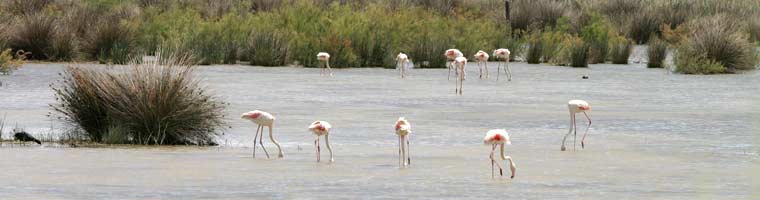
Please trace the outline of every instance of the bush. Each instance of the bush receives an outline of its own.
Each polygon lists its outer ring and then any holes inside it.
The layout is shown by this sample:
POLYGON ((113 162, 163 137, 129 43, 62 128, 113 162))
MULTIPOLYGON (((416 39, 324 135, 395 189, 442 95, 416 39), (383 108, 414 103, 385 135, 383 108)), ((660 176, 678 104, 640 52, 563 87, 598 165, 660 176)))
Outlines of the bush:
POLYGON ((279 32, 270 31, 268 32, 254 32, 250 35, 248 46, 246 50, 247 54, 247 58, 251 65, 266 66, 282 66, 286 65, 288 60, 289 42, 286 35, 279 32))
POLYGON ((726 73, 726 67, 721 63, 709 58, 705 54, 701 54, 690 47, 691 46, 683 45, 676 51, 676 55, 674 59, 675 69, 676 72, 687 74, 711 74, 726 73))
POLYGON ((611 45, 610 52, 610 56, 613 64, 628 64, 628 59, 632 52, 633 48, 633 43, 625 37, 619 36, 611 40, 610 47, 611 45))
POLYGON ((526 55, 526 59, 527 63, 532 64, 537 64, 541 62, 541 58, 543 51, 543 47, 541 35, 539 32, 533 32, 535 33, 531 33, 528 37, 528 43, 526 55))
POLYGON ((588 67, 589 53, 590 49, 590 45, 584 42, 582 38, 574 36, 565 37, 565 39, 562 44, 559 61, 558 64, 563 65, 568 65, 574 67, 588 67))
POLYGON ((56 35, 55 17, 42 13, 35 14, 25 15, 17 19, 11 27, 13 31, 10 33, 9 46, 15 50, 23 50, 30 53, 29 59, 40 60, 48 60, 56 35))
POLYGON ((554 26, 561 17, 566 14, 569 5, 561 1, 549 0, 514 0, 511 6, 510 23, 513 30, 522 30, 527 31, 531 27, 541 28, 554 26))
POLYGON ((119 7, 111 9, 110 13, 97 16, 98 18, 94 24, 85 31, 86 35, 84 38, 84 51, 90 58, 94 58, 102 63, 126 64, 135 52, 136 47, 135 42, 136 27, 130 23, 133 17, 128 11, 131 7, 119 7))
POLYGON ((609 23, 598 14, 591 15, 590 24, 586 26, 582 29, 581 36, 585 42, 585 43, 589 45, 589 63, 604 63, 608 57, 609 51, 609 43, 610 39, 616 37, 617 34, 609 23))
POLYGON ((650 37, 660 31, 660 27, 661 21, 658 17, 658 13, 652 9, 645 9, 641 12, 633 15, 629 17, 627 24, 627 34, 629 38, 630 38, 638 44, 645 44, 650 37))
POLYGON ((70 67, 66 69, 60 81, 53 88, 58 102, 50 107, 64 120, 82 129, 87 138, 95 142, 108 143, 151 144, 161 145, 194 144, 201 145, 214 144, 214 137, 217 136, 216 129, 221 127, 224 105, 206 92, 192 75, 194 69, 186 59, 167 59, 171 61, 159 64, 143 65, 131 64, 122 70, 110 71, 80 67, 70 67))
POLYGON ((727 72, 732 73, 738 70, 743 70, 754 69, 758 61, 756 49, 747 39, 746 35, 740 32, 737 24, 728 20, 723 16, 714 16, 695 21, 690 26, 692 31, 689 38, 681 44, 677 52, 676 71, 684 73, 696 73, 700 74, 723 73, 727 72), (715 70, 716 66, 713 62, 719 63, 724 69, 722 70, 715 70), (688 66, 692 64, 700 64, 700 66, 688 66))
POLYGON ((6 49, 2 51, 0 51, 0 75, 8 75, 22 66, 24 62, 25 58, 25 54, 22 52, 18 52, 15 56, 19 57, 18 58, 14 58, 14 54, 11 49, 6 49))
POLYGON ((664 68, 664 60, 666 59, 667 51, 668 44, 664 41, 658 37, 654 36, 649 40, 649 44, 647 52, 648 60, 647 67, 652 68, 664 68))
POLYGON ((749 31, 750 40, 759 44, 760 44, 760 15, 758 15, 747 20, 748 23, 747 28, 748 33, 749 31))

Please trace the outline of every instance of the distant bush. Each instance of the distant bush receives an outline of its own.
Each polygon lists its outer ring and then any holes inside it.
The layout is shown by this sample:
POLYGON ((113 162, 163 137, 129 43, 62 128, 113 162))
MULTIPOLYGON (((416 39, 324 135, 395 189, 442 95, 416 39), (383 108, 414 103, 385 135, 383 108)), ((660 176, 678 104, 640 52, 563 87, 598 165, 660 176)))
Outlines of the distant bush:
POLYGON ((627 25, 627 33, 628 37, 638 44, 645 44, 652 35, 656 35, 658 31, 659 33, 661 23, 662 23, 658 16, 659 13, 652 9, 643 9, 640 13, 636 13, 630 16, 630 20, 628 20, 627 25))
POLYGON ((252 65, 265 66, 282 66, 286 65, 288 61, 289 41, 286 35, 283 33, 273 31, 265 32, 254 31, 249 37, 249 42, 246 48, 247 58, 252 65))
POLYGON ((633 49, 633 42, 622 36, 614 37, 610 42, 610 57, 613 64, 628 64, 628 61, 633 49))
POLYGON ((12 73, 23 65, 25 59, 25 55, 23 52, 19 52, 14 55, 14 54, 11 49, 6 49, 1 51, 0 52, 0 75, 8 75, 12 73), (19 58, 14 58, 14 56, 18 57, 19 58))
POLYGON ((527 41, 526 62, 530 64, 537 64, 541 62, 541 58, 543 51, 543 46, 541 34, 538 32, 534 32, 529 35, 527 41))
POLYGON ((664 41, 655 36, 653 36, 649 41, 649 45, 647 51, 648 60, 647 67, 652 68, 664 68, 664 60, 666 59, 667 51, 668 44, 664 41))
POLYGON ((754 69, 758 62, 756 47, 750 43, 745 35, 738 30, 738 25, 734 22, 726 20, 725 16, 715 16, 701 19, 690 24, 691 35, 686 41, 684 41, 678 49, 676 57, 676 71, 683 73, 709 74, 714 73, 732 73, 738 70, 743 70, 754 69), (718 66, 722 66, 723 70, 717 70, 718 66), (697 66, 689 66, 693 64, 697 64, 697 66))
POLYGON ((44 60, 50 58, 51 51, 56 35, 56 30, 55 17, 40 13, 41 14, 31 14, 22 16, 17 19, 11 27, 13 31, 11 32, 8 46, 15 50, 23 50, 30 53, 29 59, 40 60, 44 60))
POLYGON ((562 65, 566 65, 574 67, 588 67, 589 53, 590 49, 590 45, 585 42, 582 38, 573 36, 569 36, 571 37, 566 37, 562 44, 560 53, 560 57, 558 60, 558 64, 562 65))
POLYGON ((749 31, 750 40, 759 44, 760 44, 760 15, 754 17, 747 20, 748 23, 747 28, 748 33, 749 31))
POLYGON ((70 67, 66 69, 60 81, 53 87, 58 102, 50 107, 63 119, 82 129, 87 138, 95 142, 110 143, 172 145, 181 144, 193 144, 202 145, 215 144, 214 138, 217 134, 216 129, 223 125, 222 117, 224 105, 206 92, 192 75, 193 69, 185 59, 171 59, 160 64, 144 65, 131 64, 122 70, 110 71, 80 67, 70 67))
POLYGON ((588 62, 592 64, 597 63, 604 63, 608 57, 609 51, 609 43, 610 39, 616 36, 617 34, 611 25, 603 18, 597 14, 592 15, 590 20, 590 24, 586 26, 582 29, 581 36, 585 42, 585 43, 589 45, 589 52, 588 62))
POLYGON ((569 5, 563 1, 547 0, 513 0, 510 16, 510 22, 513 30, 529 30, 529 27, 534 27, 541 28, 554 26, 561 17, 566 14, 569 5))

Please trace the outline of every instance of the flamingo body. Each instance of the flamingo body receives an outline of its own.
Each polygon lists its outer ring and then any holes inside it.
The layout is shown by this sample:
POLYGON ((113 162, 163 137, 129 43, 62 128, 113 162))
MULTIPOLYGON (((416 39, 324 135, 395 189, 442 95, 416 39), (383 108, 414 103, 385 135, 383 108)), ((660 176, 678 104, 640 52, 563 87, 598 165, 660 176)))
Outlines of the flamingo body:
POLYGON ((409 136, 412 132, 410 122, 403 117, 399 117, 394 126, 395 133, 399 136, 399 167, 407 166, 411 164, 411 160, 409 151, 410 147, 409 136))
POLYGON ((467 62, 467 58, 463 57, 457 57, 454 61, 454 65, 456 69, 457 72, 459 72, 456 80, 457 84, 455 91, 455 93, 459 94, 460 95, 462 94, 463 86, 463 82, 465 79, 465 75, 464 73, 467 62))
MULTIPOLYGON (((504 70, 505 72, 508 76, 508 81, 511 81, 512 77, 511 69, 508 64, 511 52, 508 49, 502 48, 498 49, 496 49, 493 54, 497 59, 498 60, 502 60, 505 69, 504 70)), ((501 61, 497 67, 497 81, 499 78, 500 72, 502 64, 501 61)))
POLYGON ((264 127, 269 127, 269 137, 272 142, 277 146, 278 150, 278 157, 283 158, 284 154, 280 145, 273 137, 272 128, 274 125, 275 117, 270 113, 258 110, 253 110, 255 111, 250 111, 242 114, 241 117, 243 119, 249 120, 258 125, 254 139, 254 145, 253 156, 255 159, 256 145, 256 139, 259 139, 259 143, 268 158, 270 157, 263 144, 263 135, 264 127))
POLYGON ((317 60, 321 62, 320 65, 320 75, 328 74, 329 72, 329 76, 332 76, 332 72, 329 64, 330 54, 329 54, 325 52, 319 52, 317 55, 317 60))
POLYGON ((488 71, 487 62, 489 58, 489 54, 484 51, 480 50, 474 56, 478 64, 480 75, 480 79, 484 78, 483 70, 485 67, 485 78, 488 78, 488 71))
MULTIPOLYGON (((590 112, 591 108, 588 102, 583 100, 570 100, 568 103, 568 108, 570 116, 570 122, 571 122, 568 133, 564 137, 562 142, 561 151, 566 151, 565 143, 568 136, 572 133, 574 134, 574 139, 577 135, 576 114, 579 113, 583 113, 588 120, 588 125, 586 129, 582 138, 581 143, 582 148, 585 148, 585 138, 591 125, 591 120, 588 114, 590 112)), ((573 145, 575 150, 575 139, 574 140, 573 145)))
MULTIPOLYGON (((444 55, 447 59, 447 60, 451 61, 451 63, 447 63, 448 73, 448 77, 447 77, 450 81, 450 78, 451 72, 454 67, 454 63, 455 59, 459 57, 463 57, 464 55, 460 50, 456 49, 449 49, 445 51, 444 55)), ((459 73, 457 72, 455 71, 455 73, 459 73)))
POLYGON ((408 62, 409 60, 407 55, 403 53, 399 53, 396 58, 398 69, 399 67, 401 78, 405 78, 406 74, 406 66, 405 66, 408 62))
POLYGON ((333 154, 331 146, 329 142, 329 133, 332 127, 331 124, 325 121, 321 121, 317 120, 310 124, 308 128, 311 132, 317 136, 314 142, 316 148, 316 152, 317 162, 320 162, 321 154, 321 150, 319 142, 321 136, 324 136, 326 145, 330 154, 330 162, 334 162, 333 154))
POLYGON ((483 140, 485 145, 492 145, 492 150, 489 157, 491 162, 492 168, 492 178, 496 177, 495 176, 494 170, 494 165, 498 166, 499 171, 501 177, 503 174, 503 170, 501 164, 495 159, 495 155, 496 147, 500 145, 500 158, 503 160, 508 160, 510 165, 511 174, 511 178, 514 178, 516 173, 516 166, 513 160, 510 156, 505 156, 504 152, 504 145, 511 145, 511 141, 508 132, 504 129, 492 129, 487 132, 483 140))

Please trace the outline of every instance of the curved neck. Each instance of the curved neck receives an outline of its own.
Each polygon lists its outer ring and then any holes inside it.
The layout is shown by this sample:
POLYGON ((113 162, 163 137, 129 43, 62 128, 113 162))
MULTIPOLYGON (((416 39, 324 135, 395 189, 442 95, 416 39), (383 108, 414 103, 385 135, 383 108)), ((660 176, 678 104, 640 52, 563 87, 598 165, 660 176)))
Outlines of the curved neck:
POLYGON ((505 156, 504 152, 505 152, 504 148, 504 144, 500 144, 500 155, 502 159, 502 160, 506 160, 509 159, 511 163, 511 158, 509 158, 506 156, 505 156))

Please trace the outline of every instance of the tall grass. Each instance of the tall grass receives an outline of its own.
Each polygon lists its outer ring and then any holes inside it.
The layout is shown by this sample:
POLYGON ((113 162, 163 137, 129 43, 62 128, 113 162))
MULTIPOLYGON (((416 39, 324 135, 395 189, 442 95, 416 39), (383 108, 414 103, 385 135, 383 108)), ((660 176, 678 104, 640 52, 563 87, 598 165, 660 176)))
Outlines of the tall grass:
POLYGON ((697 73, 701 74, 720 73, 727 72, 732 73, 738 70, 743 70, 754 69, 758 62, 757 52, 756 47, 749 42, 746 35, 738 31, 739 25, 735 22, 727 21, 726 16, 720 16, 707 17, 691 23, 690 28, 691 32, 688 39, 682 43, 677 52, 676 71, 684 73, 697 73), (714 70, 716 63, 723 67, 723 70, 714 70), (709 66, 709 68, 702 68, 692 69, 692 67, 709 66), (700 66, 689 66, 695 63, 700 64, 700 66), (703 63, 707 63, 710 65, 701 65, 703 63))
POLYGON ((55 17, 43 14, 29 14, 17 18, 11 27, 13 31, 9 40, 8 45, 15 50, 23 50, 30 53, 29 59, 42 60, 50 58, 50 50, 53 49, 53 42, 56 36, 56 32, 55 17))
POLYGON ((542 53, 544 52, 543 48, 542 35, 538 32, 534 32, 529 35, 527 41, 526 62, 530 64, 537 64, 541 62, 542 53))
POLYGON ((224 105, 206 91, 193 76, 193 68, 184 57, 157 64, 146 65, 132 64, 120 70, 110 71, 80 67, 70 67, 65 70, 61 80, 53 88, 59 102, 51 107, 64 120, 82 129, 88 138, 94 142, 138 144, 195 144, 200 145, 213 144, 219 128, 223 125, 222 117, 224 105))
POLYGON ((649 40, 649 44, 647 52, 648 59, 647 68, 663 68, 667 53, 668 45, 667 43, 658 37, 654 36, 649 40))
POLYGON ((612 39, 610 43, 610 57, 613 64, 628 64, 628 61, 633 49, 633 42, 624 37, 619 36, 612 39))
POLYGON ((289 41, 287 37, 284 33, 272 31, 268 32, 264 32, 254 31, 249 38, 249 43, 246 50, 248 61, 253 64, 263 66, 282 66, 286 65, 288 61, 289 41))
POLYGON ((540 29, 549 26, 554 26, 561 17, 566 14, 569 5, 563 1, 547 0, 513 0, 510 16, 510 22, 513 30, 528 30, 532 27, 540 29))
POLYGON ((585 42, 582 38, 575 36, 565 37, 565 38, 562 44, 561 49, 558 60, 558 64, 562 65, 566 65, 574 67, 588 67, 590 56, 590 45, 585 42))

